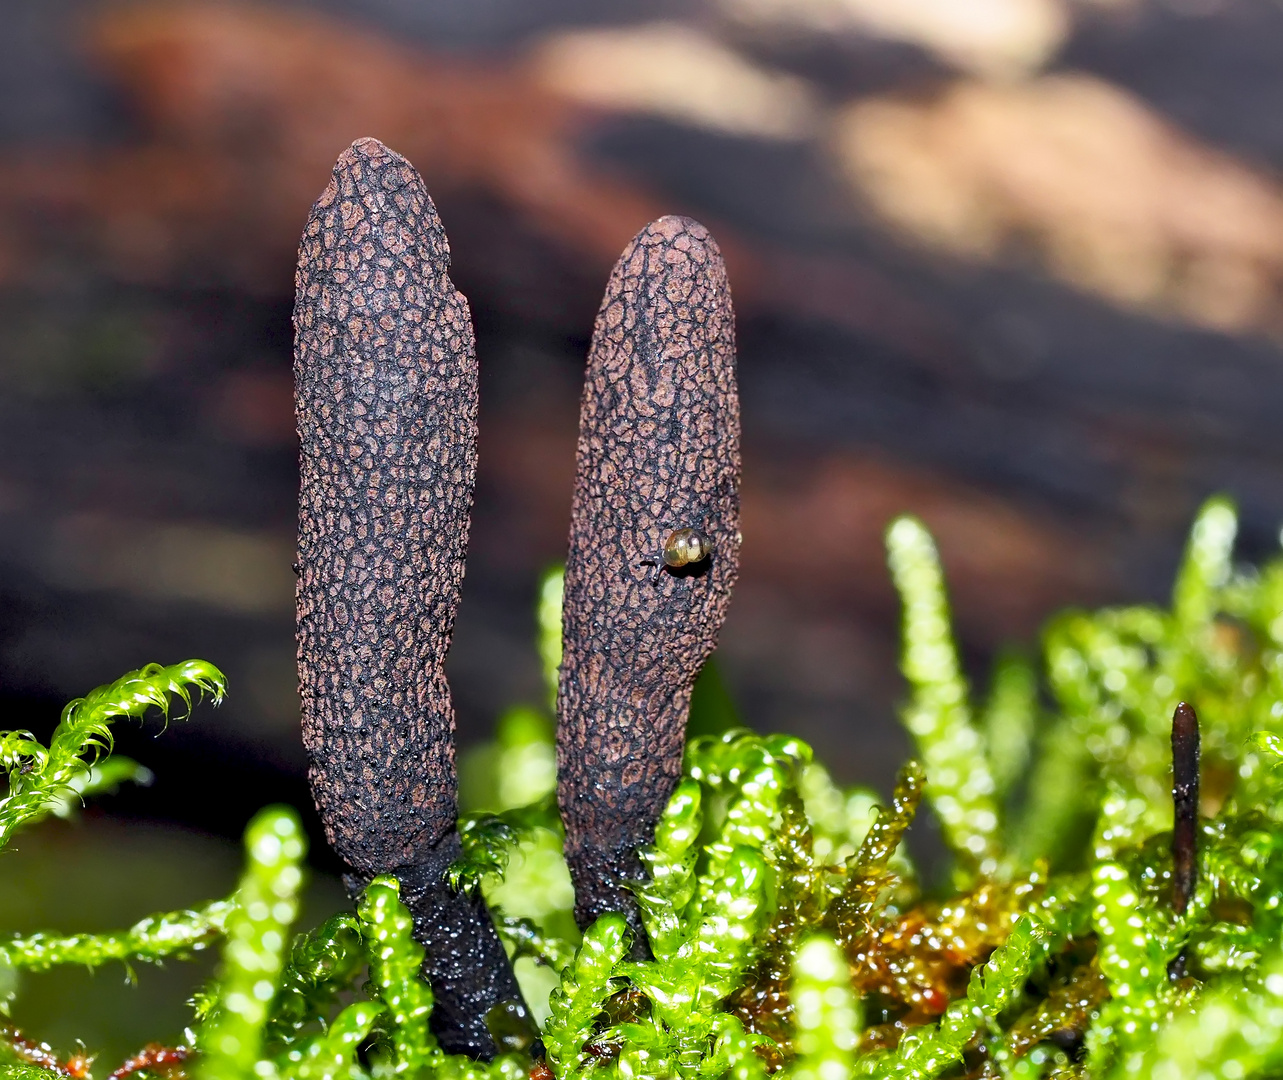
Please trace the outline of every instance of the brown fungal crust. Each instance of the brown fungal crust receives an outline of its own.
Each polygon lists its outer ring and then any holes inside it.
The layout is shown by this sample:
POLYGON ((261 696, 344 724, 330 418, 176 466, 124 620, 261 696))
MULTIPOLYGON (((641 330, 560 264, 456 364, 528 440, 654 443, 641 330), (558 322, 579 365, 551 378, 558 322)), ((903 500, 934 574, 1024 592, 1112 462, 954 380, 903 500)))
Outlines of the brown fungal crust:
POLYGON ((603 911, 623 911, 636 933, 639 950, 645 941, 628 881, 641 875, 637 846, 651 843, 658 819, 679 778, 692 685, 701 666, 714 649, 738 569, 740 450, 732 304, 721 252, 705 228, 690 219, 666 216, 641 230, 621 256, 612 273, 596 322, 583 393, 563 616, 564 648, 558 699, 558 798, 566 830, 566 853, 575 887, 577 920, 584 926, 603 911), (665 539, 675 528, 696 528, 711 541, 711 556, 696 564, 654 573, 643 564, 660 558, 665 539))
POLYGON ((313 793, 331 846, 351 869, 355 888, 384 872, 401 876, 439 1003, 432 1019, 448 1048, 490 1057, 494 1047, 482 1019, 490 1006, 520 994, 483 903, 450 893, 441 876, 458 851, 454 719, 443 663, 451 638, 463 573, 476 462, 477 368, 469 308, 450 280, 448 242, 422 180, 408 162, 373 139, 361 139, 339 157, 330 183, 311 210, 301 241, 296 282, 295 332, 296 415, 300 445, 297 636, 303 735, 313 793))

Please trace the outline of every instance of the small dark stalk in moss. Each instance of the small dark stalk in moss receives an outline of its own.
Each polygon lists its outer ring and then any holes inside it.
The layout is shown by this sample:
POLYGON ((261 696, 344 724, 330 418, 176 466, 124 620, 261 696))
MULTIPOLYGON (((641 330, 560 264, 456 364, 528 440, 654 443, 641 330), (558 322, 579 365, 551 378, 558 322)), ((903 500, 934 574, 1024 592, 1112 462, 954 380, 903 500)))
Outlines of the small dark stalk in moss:
MULTIPOLYGON (((1172 905, 1176 915, 1184 915, 1197 882, 1197 842, 1199 787, 1200 738, 1198 719, 1194 709, 1184 701, 1176 706, 1173 718, 1172 735, 1174 825, 1172 837, 1173 881, 1172 905)), ((1168 969, 1170 978, 1177 981, 1186 975, 1187 953, 1183 949, 1171 962, 1168 969)))

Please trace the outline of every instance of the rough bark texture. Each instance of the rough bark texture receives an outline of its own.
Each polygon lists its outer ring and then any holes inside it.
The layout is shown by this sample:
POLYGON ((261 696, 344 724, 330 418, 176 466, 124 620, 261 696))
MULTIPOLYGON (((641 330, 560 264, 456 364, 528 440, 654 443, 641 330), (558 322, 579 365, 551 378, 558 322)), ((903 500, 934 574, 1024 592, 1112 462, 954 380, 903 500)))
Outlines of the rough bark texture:
POLYGON ((441 875, 458 852, 453 709, 443 667, 459 601, 476 464, 477 365, 468 305, 450 281, 448 243, 422 181, 408 162, 373 139, 361 139, 340 156, 330 183, 311 210, 301 242, 296 283, 296 414, 300 444, 300 500, 297 605, 298 657, 303 728, 313 794, 330 843, 350 868, 356 889, 383 872, 400 876, 437 1001, 432 1023, 448 1049, 489 1057, 495 1050, 483 1019, 490 1006, 521 995, 483 903, 452 894, 441 875))
POLYGON ((630 243, 613 270, 595 325, 583 396, 564 605, 564 651, 558 699, 558 792, 580 925, 607 911, 623 911, 636 932, 636 951, 647 949, 634 898, 625 883, 642 874, 636 848, 653 841, 654 827, 680 776, 692 684, 714 647, 739 566, 739 420, 732 307, 722 256, 708 231, 692 220, 667 216, 649 225, 630 243), (677 527, 696 527, 712 540, 712 555, 699 564, 654 574, 642 561, 657 559, 666 536, 677 527))

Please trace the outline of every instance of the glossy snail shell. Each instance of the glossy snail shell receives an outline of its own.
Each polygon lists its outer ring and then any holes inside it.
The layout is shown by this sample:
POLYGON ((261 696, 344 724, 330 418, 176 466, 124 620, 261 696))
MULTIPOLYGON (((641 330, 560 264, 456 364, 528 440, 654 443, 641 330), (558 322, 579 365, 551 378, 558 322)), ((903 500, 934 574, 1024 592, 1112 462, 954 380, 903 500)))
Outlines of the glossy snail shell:
POLYGON ((698 563, 707 558, 712 553, 712 543, 704 534, 694 528, 680 528, 670 533, 663 544, 662 557, 666 565, 676 568, 698 563))

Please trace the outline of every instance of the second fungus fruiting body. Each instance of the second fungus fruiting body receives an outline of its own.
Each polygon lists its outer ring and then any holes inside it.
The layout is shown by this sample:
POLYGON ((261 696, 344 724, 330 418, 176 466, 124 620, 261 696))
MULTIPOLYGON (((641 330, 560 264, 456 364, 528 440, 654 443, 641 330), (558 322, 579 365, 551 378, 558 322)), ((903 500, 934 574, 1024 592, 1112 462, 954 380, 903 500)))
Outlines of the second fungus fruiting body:
POLYGON ((445 1048, 487 1057, 495 1051, 483 1017, 492 1007, 521 995, 482 899, 448 888, 444 872, 459 855, 453 708, 443 665, 451 638, 463 574, 476 462, 477 365, 469 309, 450 279, 448 242, 422 181, 410 164, 373 139, 362 139, 340 156, 331 182, 313 208, 302 236, 297 277, 295 378, 301 470, 297 593, 298 653, 304 737, 314 795, 329 840, 359 889, 380 873, 398 876, 437 1000, 432 1023, 445 1048))
POLYGON ((583 395, 564 604, 563 656, 558 703, 558 799, 566 831, 566 855, 575 887, 577 920, 584 927, 609 910, 625 913, 639 950, 645 942, 629 882, 643 875, 637 848, 652 842, 655 826, 679 778, 693 681, 714 648, 739 566, 739 422, 732 305, 722 255, 708 231, 690 219, 666 216, 643 229, 624 251, 612 272, 594 329, 583 395), (651 574, 643 568, 658 552, 671 573, 651 574), (665 550, 680 532, 682 552, 665 550))

